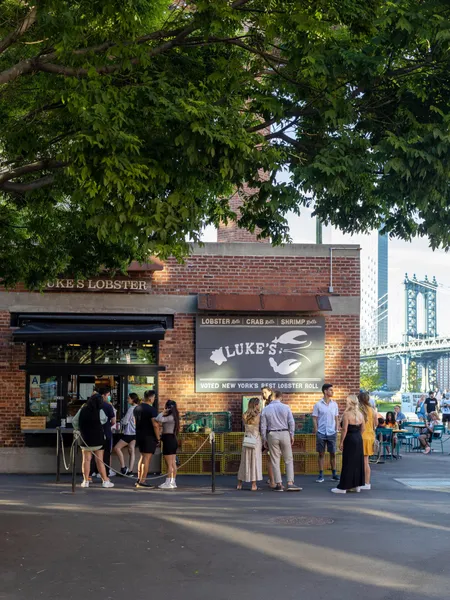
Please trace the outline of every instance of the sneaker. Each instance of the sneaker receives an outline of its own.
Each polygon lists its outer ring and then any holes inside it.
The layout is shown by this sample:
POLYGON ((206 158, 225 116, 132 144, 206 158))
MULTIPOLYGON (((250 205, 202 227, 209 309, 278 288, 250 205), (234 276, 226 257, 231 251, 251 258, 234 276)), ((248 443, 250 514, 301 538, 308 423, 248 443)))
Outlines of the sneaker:
POLYGON ((171 483, 172 489, 177 489, 176 481, 174 480, 172 480, 171 483))
POLYGON ((100 473, 95 473, 97 474, 93 474, 92 477, 97 477, 95 478, 101 479, 101 477, 100 473))
POLYGON ((323 476, 319 475, 317 479, 316 480, 317 483, 323 483, 325 480, 323 476))
POLYGON ((174 487, 170 481, 167 481, 157 487, 160 489, 174 489, 174 487))
POLYGON ((340 481, 340 476, 336 474, 334 475, 332 475, 331 480, 334 481, 340 481))
POLYGON ((332 493, 339 494, 346 494, 347 492, 346 490, 342 490, 338 488, 332 488, 331 491, 332 493))
POLYGON ((89 481, 83 481, 81 484, 81 488, 89 488, 89 481))
POLYGON ((109 477, 111 477, 116 476, 116 472, 110 469, 109 472, 109 477))
POLYGON ((424 452, 422 453, 427 454, 431 452, 431 448, 429 447, 427 447, 424 451, 424 452))
POLYGON ((371 490, 371 484, 365 484, 365 485, 360 487, 361 490, 371 490))
POLYGON ((297 486, 294 484, 287 484, 286 489, 286 491, 302 491, 302 488, 297 486))
POLYGON ((102 487, 105 488, 113 488, 114 486, 114 484, 110 481, 107 480, 102 482, 102 487))
POLYGON ((120 469, 120 473, 125 476, 128 475, 128 469, 125 467, 124 467, 120 469))
POLYGON ((276 486, 272 488, 272 491, 279 492, 283 492, 284 490, 283 486, 281 485, 283 484, 277 484, 276 486))

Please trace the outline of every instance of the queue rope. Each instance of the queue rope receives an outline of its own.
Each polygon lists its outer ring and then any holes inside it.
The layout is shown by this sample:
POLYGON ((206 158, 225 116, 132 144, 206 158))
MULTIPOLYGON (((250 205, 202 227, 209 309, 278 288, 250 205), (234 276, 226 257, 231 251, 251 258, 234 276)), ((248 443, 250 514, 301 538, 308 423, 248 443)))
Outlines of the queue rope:
MULTIPOLYGON (((210 432, 201 445, 189 459, 176 468, 180 469, 190 462, 202 449, 208 441, 213 442, 215 438, 214 432, 210 432)), ((74 430, 74 440, 71 446, 70 457, 70 464, 72 463, 74 449, 77 443, 78 439, 80 439, 86 447, 88 446, 84 440, 79 430, 74 430)), ((119 476, 130 479, 138 479, 138 476, 130 475, 125 475, 108 465, 102 460, 97 457, 94 458, 100 461, 108 469, 114 472, 119 476)), ((61 431, 56 437, 60 439, 62 451, 64 466, 67 471, 70 471, 70 466, 68 468, 65 460, 64 445, 61 431)), ((146 480, 154 480, 163 478, 168 476, 169 472, 158 476, 151 477, 147 477, 146 480)), ((57 453, 59 448, 57 447, 57 453)))

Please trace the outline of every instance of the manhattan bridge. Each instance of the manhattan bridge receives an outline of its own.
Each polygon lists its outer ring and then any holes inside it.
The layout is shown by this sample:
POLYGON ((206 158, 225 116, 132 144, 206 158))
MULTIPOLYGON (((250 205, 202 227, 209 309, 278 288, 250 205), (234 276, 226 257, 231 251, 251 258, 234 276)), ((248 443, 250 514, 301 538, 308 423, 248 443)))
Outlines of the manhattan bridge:
POLYGON ((381 360, 386 359, 393 360, 400 359, 402 372, 401 385, 401 391, 427 391, 439 387, 437 374, 439 358, 450 358, 450 336, 439 336, 437 332, 437 298, 438 284, 435 278, 430 282, 427 277, 421 281, 417 280, 415 274, 411 280, 406 273, 405 282, 405 331, 402 342, 387 343, 361 348, 361 360, 381 360), (413 371, 415 375, 415 382, 419 385, 419 390, 411 390, 413 371), (425 314, 419 314, 419 298, 425 314), (422 328, 418 327, 419 318, 423 324, 422 328))

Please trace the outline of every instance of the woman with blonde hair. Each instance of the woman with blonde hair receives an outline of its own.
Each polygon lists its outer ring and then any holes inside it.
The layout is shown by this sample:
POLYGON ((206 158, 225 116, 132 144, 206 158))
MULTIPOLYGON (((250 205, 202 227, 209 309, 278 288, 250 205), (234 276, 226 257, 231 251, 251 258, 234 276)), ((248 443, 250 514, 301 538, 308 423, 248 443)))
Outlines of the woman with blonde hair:
POLYGON ((370 395, 366 392, 362 392, 358 395, 359 407, 364 417, 365 428, 362 434, 364 458, 365 484, 361 489, 366 490, 371 490, 371 472, 369 458, 373 454, 373 450, 375 439, 375 430, 378 425, 377 413, 370 404, 370 395))
POLYGON ((364 416, 359 407, 358 397, 354 395, 347 396, 347 405, 342 419, 341 440, 340 448, 343 453, 340 481, 337 487, 331 490, 333 493, 344 494, 348 491, 353 491, 360 492, 361 488, 365 485, 363 441, 362 435, 365 430, 364 416))
POLYGON ((262 442, 260 432, 260 419, 261 415, 259 398, 251 398, 248 405, 247 411, 244 413, 243 418, 245 429, 240 465, 238 475, 238 482, 237 489, 242 491, 242 482, 251 482, 251 491, 257 491, 257 481, 262 479, 262 442))

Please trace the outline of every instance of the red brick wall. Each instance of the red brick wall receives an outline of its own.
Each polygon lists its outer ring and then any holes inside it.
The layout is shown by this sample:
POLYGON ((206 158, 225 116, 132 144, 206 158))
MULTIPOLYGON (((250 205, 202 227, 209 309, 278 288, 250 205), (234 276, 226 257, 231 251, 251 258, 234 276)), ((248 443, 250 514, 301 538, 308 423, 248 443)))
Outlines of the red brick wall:
MULTIPOLYGON (((269 238, 259 239, 257 237, 260 230, 256 229, 254 233, 252 233, 245 229, 238 227, 237 222, 235 221, 229 221, 227 224, 221 223, 217 231, 217 241, 226 243, 235 242, 249 242, 270 243, 269 238)), ((240 213, 240 206, 242 205, 242 201, 238 192, 230 198, 229 203, 230 207, 239 217, 240 213)))
MULTIPOLYGON (((160 343, 160 363, 166 365, 167 371, 159 374, 159 391, 160 403, 170 398, 178 402, 181 413, 187 410, 198 411, 233 411, 233 428, 240 428, 240 412, 243 393, 195 393, 195 358, 195 315, 179 314, 175 318, 175 328, 167 333, 164 341, 160 343)), ((325 380, 334 384, 335 398, 343 410, 348 393, 359 393, 359 357, 360 343, 359 316, 330 316, 326 318, 325 371, 325 380)), ((322 394, 312 393, 293 393, 284 395, 294 412, 310 412, 313 406, 320 398, 322 394)), ((246 391, 247 396, 252 394, 246 391)))
POLYGON ((25 415, 25 371, 19 371, 19 366, 25 363, 25 346, 12 343, 12 331, 10 327, 10 312, 0 311, 0 447, 23 446, 23 436, 20 431, 20 417, 25 415))
MULTIPOLYGON (((181 264, 172 259, 168 261, 165 269, 154 274, 151 293, 156 294, 227 293, 255 294, 264 293, 288 294, 315 293, 327 294, 330 281, 330 261, 328 257, 270 256, 218 256, 194 255, 181 264)), ((359 260, 349 257, 333 257, 333 283, 334 293, 348 296, 360 296, 360 273, 359 260)))
MULTIPOLYGON (((162 294, 185 295, 201 293, 277 293, 287 295, 301 293, 328 293, 330 265, 328 257, 274 256, 221 256, 193 255, 183 265, 173 260, 167 261, 165 269, 154 274, 149 293, 155 295, 162 294)), ((160 344, 160 364, 166 365, 167 371, 159 376, 161 402, 171 397, 179 403, 181 411, 192 410, 232 411, 234 415, 234 426, 238 428, 242 393, 195 393, 194 368, 195 346, 194 315, 176 314, 175 328, 167 332, 165 340, 160 344)), ((25 346, 12 343, 9 312, 0 312, 0 446, 23 446, 23 437, 20 433, 20 416, 25 415, 25 374, 18 367, 25 362, 25 346)), ((334 384, 336 398, 342 406, 346 396, 359 390, 359 315, 341 316, 326 313, 325 379, 334 384)), ((360 292, 359 258, 337 257, 333 259, 333 284, 335 293, 347 296, 358 296, 360 292)), ((320 395, 305 393, 289 394, 291 406, 295 413, 309 411, 320 395)), ((57 301, 55 294, 48 293, 49 312, 57 301)))

